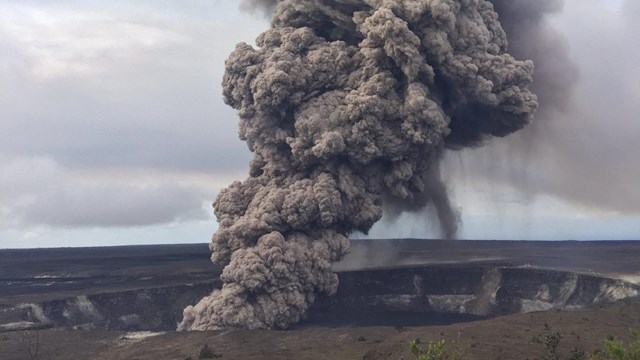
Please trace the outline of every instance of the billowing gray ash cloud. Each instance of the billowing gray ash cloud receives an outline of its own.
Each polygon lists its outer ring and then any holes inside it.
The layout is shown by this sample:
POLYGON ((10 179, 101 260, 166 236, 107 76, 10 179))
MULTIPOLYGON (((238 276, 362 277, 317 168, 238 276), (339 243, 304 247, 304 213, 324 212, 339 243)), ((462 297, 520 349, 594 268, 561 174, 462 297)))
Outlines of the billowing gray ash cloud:
POLYGON ((395 206, 420 207, 431 201, 436 205, 445 236, 454 237, 456 220, 446 197, 446 188, 439 177, 438 163, 444 150, 479 145, 492 136, 505 136, 529 124, 537 107, 537 97, 528 89, 533 77, 533 62, 515 60, 507 51, 506 35, 490 2, 482 0, 279 0, 275 6, 271 27, 256 39, 258 49, 241 42, 227 60, 223 84, 225 102, 239 111, 241 136, 254 154, 249 177, 224 189, 213 204, 220 227, 211 241, 212 261, 226 265, 222 274, 223 288, 186 309, 179 329, 212 329, 228 327, 263 328, 286 328, 300 321, 318 294, 334 295, 339 282, 330 265, 349 252, 348 234, 355 230, 366 232, 381 216, 384 201, 395 206))

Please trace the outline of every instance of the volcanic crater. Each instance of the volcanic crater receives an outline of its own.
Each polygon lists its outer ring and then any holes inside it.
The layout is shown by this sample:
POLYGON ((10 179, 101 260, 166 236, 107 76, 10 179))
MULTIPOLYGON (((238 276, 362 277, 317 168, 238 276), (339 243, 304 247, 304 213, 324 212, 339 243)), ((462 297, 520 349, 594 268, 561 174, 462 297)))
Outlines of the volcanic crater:
MULTIPOLYGON (((301 327, 312 325, 331 326, 415 326, 453 323, 484 319, 501 315, 558 309, 575 309, 637 297, 640 291, 636 276, 640 273, 640 244, 632 242, 570 242, 444 241, 406 239, 402 240, 353 240, 351 255, 335 265, 341 283, 334 297, 319 297, 301 327)), ((0 298, 0 330, 5 331, 47 327, 80 329, 171 331, 180 320, 184 307, 222 285, 218 278, 222 269, 210 263, 206 244, 191 245, 139 246, 104 248, 5 250, 0 252, 2 259, 2 294, 0 298)))

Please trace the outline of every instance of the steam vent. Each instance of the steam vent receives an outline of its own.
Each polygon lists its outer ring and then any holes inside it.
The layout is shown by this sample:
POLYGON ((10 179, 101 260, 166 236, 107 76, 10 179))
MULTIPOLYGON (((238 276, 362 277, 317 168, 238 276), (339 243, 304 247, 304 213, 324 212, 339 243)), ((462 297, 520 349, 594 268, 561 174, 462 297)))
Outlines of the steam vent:
MULTIPOLYGON (((455 323, 508 314, 555 309, 575 309, 636 297, 640 294, 640 263, 640 244, 632 242, 521 242, 495 241, 354 240, 351 254, 335 266, 341 286, 333 297, 319 297, 300 326, 347 325, 398 325, 402 326, 455 323), (604 260, 616 258, 616 262, 604 260)), ((212 280, 211 273, 220 274, 221 269, 210 262, 207 245, 138 246, 109 248, 12 250, 0 250, 0 331, 34 328, 62 328, 140 330, 173 330, 182 317, 182 308, 223 285, 219 280, 212 280)))

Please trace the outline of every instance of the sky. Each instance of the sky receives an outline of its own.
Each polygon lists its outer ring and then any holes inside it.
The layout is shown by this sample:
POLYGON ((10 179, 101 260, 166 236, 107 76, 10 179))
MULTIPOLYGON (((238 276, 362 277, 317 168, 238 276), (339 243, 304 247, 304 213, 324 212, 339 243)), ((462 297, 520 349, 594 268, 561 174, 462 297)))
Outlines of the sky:
MULTIPOLYGON (((252 44, 256 36, 270 25, 262 13, 241 12, 236 1, 227 0, 46 0, 0 0, 0 248, 14 248, 208 242, 217 227, 211 205, 220 189, 247 176, 251 153, 238 137, 236 112, 223 103, 221 86, 225 59, 239 41, 252 44)), ((640 27, 635 21, 640 13, 640 1, 567 0, 563 10, 548 19, 575 66, 570 105, 538 121, 512 138, 498 139, 483 148, 447 153, 442 170, 461 220, 460 239, 640 239, 640 110, 640 45, 636 38, 640 27)), ((384 218, 371 230, 369 237, 438 237, 437 227, 427 209, 418 214, 404 213, 395 222, 384 218)))

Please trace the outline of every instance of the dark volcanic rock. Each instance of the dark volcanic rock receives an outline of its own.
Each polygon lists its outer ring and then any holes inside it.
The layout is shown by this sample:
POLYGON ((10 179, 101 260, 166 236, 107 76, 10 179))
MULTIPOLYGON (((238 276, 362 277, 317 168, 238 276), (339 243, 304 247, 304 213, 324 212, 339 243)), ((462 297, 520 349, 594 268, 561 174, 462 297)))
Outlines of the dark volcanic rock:
MULTIPOLYGON (((338 265, 340 281, 338 293, 333 298, 318 298, 305 324, 346 325, 391 325, 397 327, 460 322, 507 314, 554 309, 573 309, 638 296, 640 286, 615 278, 630 277, 638 274, 640 247, 637 243, 544 243, 459 241, 451 242, 401 240, 355 242, 352 256, 338 265), (617 255, 615 264, 608 260, 617 255)), ((136 330, 173 330, 182 315, 182 310, 219 286, 220 269, 210 263, 205 245, 83 249, 58 250, 26 250, 0 251, 1 266, 4 271, 0 275, 0 331, 21 328, 54 326, 68 328, 136 330)))

